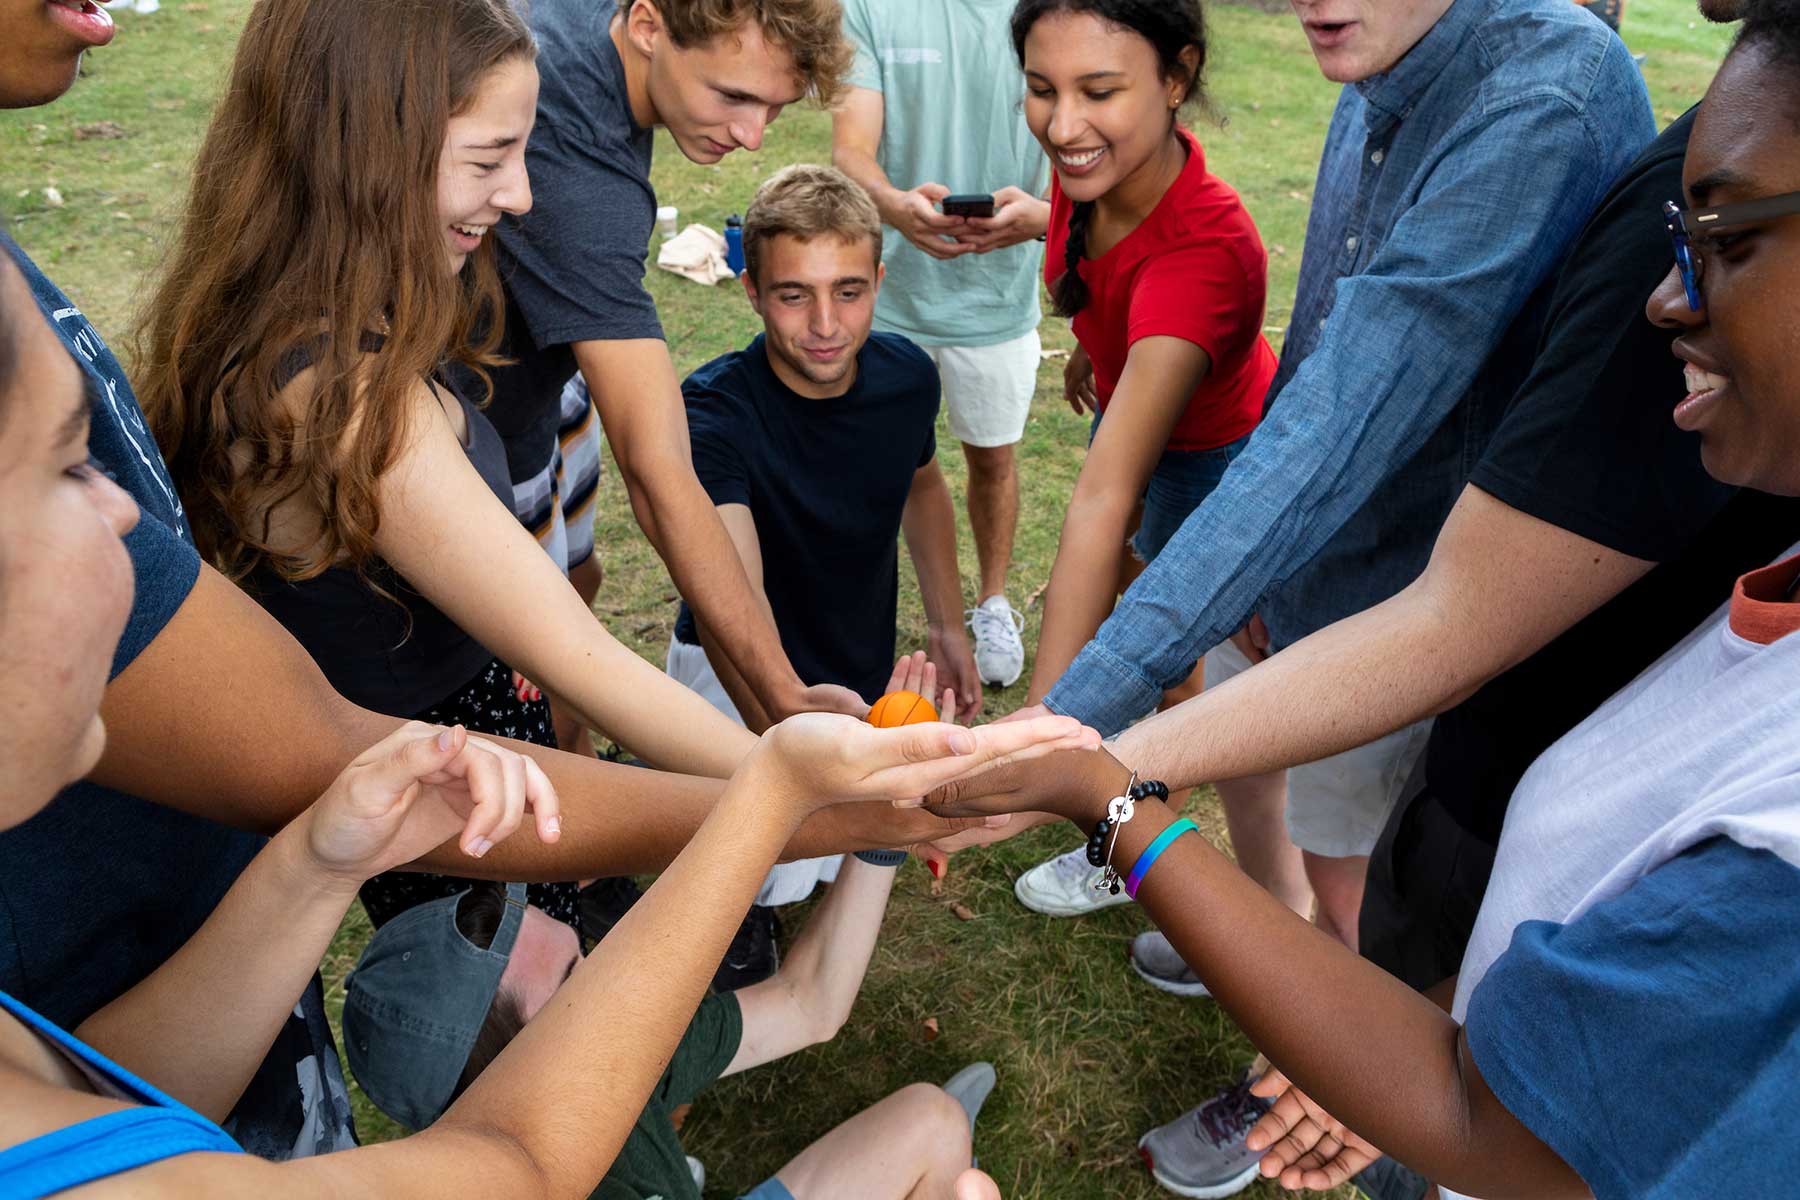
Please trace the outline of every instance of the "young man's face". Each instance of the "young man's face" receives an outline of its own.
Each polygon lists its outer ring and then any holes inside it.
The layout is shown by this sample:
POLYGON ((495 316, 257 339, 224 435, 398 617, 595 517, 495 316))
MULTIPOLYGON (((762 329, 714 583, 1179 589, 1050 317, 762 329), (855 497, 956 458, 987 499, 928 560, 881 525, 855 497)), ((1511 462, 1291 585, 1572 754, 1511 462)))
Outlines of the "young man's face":
POLYGON ((111 16, 93 0, 0 0, 0 30, 4 30, 5 51, 0 53, 0 108, 21 108, 47 104, 67 91, 74 81, 83 51, 109 43, 115 32, 111 16))
MULTIPOLYGON (((1782 495, 1800 495, 1800 323, 1791 300, 1800 283, 1800 213, 1702 232, 1689 223, 1702 303, 1699 312, 1690 307, 1678 272, 1672 268, 1648 302, 1649 319, 1679 332, 1672 350, 1686 365, 1689 392, 1671 414, 1677 425, 1699 435, 1701 459, 1709 473, 1727 483, 1782 495)), ((1788 67, 1759 43, 1734 51, 1715 78, 1695 123, 1684 163, 1684 189, 1689 208, 1728 205, 1800 192, 1800 137, 1794 115, 1800 111, 1800 92, 1788 67)))
POLYGON ((737 31, 688 48, 676 45, 661 24, 661 17, 649 3, 638 3, 627 13, 627 37, 648 59, 647 88, 656 123, 666 128, 684 156, 697 163, 710 165, 736 149, 758 150, 766 129, 787 105, 802 99, 807 89, 788 50, 768 43, 756 22, 748 21, 737 31))
POLYGON ((533 1019, 572 973, 581 958, 580 942, 572 927, 551 917, 535 906, 527 906, 497 990, 512 992, 517 998, 520 1016, 526 1021, 533 1019))
POLYGON ((785 384, 803 396, 822 399, 844 394, 854 381, 857 356, 869 336, 877 293, 883 275, 872 239, 848 240, 828 235, 805 241, 786 235, 772 238, 760 248, 756 281, 746 272, 743 282, 753 307, 764 321, 766 347, 772 367, 785 384))
POLYGON ((1390 70, 1433 26, 1449 8, 1452 0, 1290 0, 1325 78, 1340 83, 1354 83, 1390 70))

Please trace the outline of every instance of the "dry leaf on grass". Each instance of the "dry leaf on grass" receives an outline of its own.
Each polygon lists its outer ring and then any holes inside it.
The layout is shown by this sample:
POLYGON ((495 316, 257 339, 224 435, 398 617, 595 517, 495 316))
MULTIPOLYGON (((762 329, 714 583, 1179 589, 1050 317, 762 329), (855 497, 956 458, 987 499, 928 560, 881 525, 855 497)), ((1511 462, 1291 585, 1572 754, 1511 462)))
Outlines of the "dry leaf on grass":
POLYGON ((975 918, 974 912, 965 904, 958 902, 953 902, 949 907, 956 918, 962 921, 969 921, 975 918))
POLYGON ((937 1017, 928 1017, 923 1020, 922 1025, 923 1040, 927 1042, 935 1041, 940 1036, 940 1026, 937 1017))

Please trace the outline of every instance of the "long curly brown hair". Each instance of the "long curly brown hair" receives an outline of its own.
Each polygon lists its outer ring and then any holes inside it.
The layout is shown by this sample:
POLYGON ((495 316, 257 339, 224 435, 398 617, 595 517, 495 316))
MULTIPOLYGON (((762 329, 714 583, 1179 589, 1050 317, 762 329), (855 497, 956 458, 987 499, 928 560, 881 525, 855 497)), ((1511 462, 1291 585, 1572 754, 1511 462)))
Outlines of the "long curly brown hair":
POLYGON ((184 222, 137 335, 135 385, 141 404, 166 458, 202 552, 234 580, 262 566, 298 581, 345 560, 360 571, 373 561, 378 524, 377 481, 405 445, 409 390, 445 362, 459 361, 479 373, 497 361, 502 295, 491 246, 485 243, 457 276, 447 272, 435 186, 446 123, 471 102, 487 70, 515 56, 535 56, 535 42, 519 13, 505 0, 258 0, 241 38, 229 82, 200 149, 184 222), (270 545, 272 512, 298 497, 321 517, 315 538, 299 552, 270 545), (279 401, 282 360, 300 346, 312 351, 311 395, 294 406, 279 401), (377 352, 359 344, 374 331, 386 334, 377 352))

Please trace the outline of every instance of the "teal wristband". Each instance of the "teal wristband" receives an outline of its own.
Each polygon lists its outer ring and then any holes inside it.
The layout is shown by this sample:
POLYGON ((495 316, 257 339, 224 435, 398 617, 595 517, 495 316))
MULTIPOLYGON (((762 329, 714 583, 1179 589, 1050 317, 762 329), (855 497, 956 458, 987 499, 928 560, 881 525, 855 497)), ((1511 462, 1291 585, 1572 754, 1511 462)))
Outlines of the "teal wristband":
POLYGON ((1182 818, 1169 826, 1141 853, 1124 881, 1124 889, 1128 896, 1134 899, 1144 877, 1150 868, 1168 846, 1184 833, 1198 828, 1192 820, 1182 818))

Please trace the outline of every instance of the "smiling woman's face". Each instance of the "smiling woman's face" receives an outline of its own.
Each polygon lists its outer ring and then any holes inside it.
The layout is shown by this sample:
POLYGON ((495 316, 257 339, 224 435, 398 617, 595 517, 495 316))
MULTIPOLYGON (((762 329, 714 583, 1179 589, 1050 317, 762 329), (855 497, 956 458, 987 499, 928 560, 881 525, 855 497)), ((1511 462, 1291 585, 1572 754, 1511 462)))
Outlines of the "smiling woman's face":
MULTIPOLYGON (((1679 330, 1673 352, 1686 362, 1689 392, 1672 414, 1678 426, 1699 433, 1705 469, 1721 481, 1777 494, 1800 495, 1800 314, 1792 300, 1800 288, 1800 214, 1732 226, 1693 239, 1701 269, 1702 311, 1690 309, 1677 272, 1672 269, 1648 302, 1647 315, 1658 324, 1679 330)), ((1766 45, 1754 43, 1734 51, 1713 81, 1694 126, 1684 165, 1685 204, 1690 207, 1712 207, 1800 192, 1800 86, 1788 64, 1773 60, 1766 45)))

